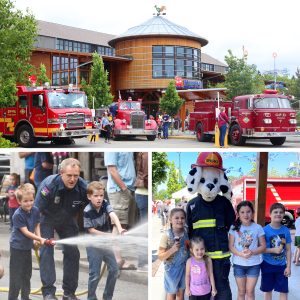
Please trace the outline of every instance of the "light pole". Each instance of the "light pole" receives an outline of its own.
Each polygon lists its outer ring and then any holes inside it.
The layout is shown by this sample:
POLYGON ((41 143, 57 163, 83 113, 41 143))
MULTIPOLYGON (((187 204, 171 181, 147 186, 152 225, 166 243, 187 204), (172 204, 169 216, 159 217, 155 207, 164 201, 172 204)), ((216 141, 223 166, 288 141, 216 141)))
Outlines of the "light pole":
POLYGON ((276 74, 277 76, 276 72, 275 61, 276 61, 277 53, 275 52, 273 53, 274 63, 274 90, 276 90, 276 83, 277 85, 276 80, 276 74))
POLYGON ((84 63, 83 63, 75 67, 76 73, 76 90, 78 87, 78 68, 79 68, 85 65, 92 63, 94 61, 89 61, 84 63))

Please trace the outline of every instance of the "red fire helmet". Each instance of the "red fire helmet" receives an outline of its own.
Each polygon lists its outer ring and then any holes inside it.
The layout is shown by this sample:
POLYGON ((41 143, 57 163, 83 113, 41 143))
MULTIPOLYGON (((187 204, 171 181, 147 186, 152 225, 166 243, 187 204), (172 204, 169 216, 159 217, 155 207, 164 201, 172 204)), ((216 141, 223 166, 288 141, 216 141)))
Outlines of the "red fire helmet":
POLYGON ((217 152, 201 152, 198 157, 196 163, 191 166, 193 168, 198 166, 199 167, 211 167, 219 169, 224 171, 227 170, 223 168, 223 163, 221 155, 217 152))

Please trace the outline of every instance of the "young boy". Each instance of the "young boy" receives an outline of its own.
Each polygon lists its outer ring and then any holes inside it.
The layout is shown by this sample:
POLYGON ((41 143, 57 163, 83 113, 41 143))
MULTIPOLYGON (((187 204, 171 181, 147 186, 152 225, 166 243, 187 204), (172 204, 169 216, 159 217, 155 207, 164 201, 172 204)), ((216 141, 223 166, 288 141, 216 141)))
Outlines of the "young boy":
POLYGON ((20 187, 16 190, 16 197, 20 207, 15 212, 13 216, 13 224, 12 233, 10 239, 10 267, 9 284, 9 300, 17 300, 21 289, 21 296, 22 300, 29 300, 30 288, 30 281, 32 273, 32 261, 31 250, 33 247, 33 240, 39 242, 42 246, 46 240, 40 237, 40 214, 38 208, 34 207, 34 188, 31 184, 27 184, 20 187))
POLYGON ((15 195, 15 192, 19 184, 18 175, 15 173, 13 173, 9 175, 10 185, 8 186, 6 191, 8 199, 9 214, 10 222, 10 230, 12 230, 13 222, 13 218, 12 218, 15 212, 19 206, 18 202, 15 195))
POLYGON ((271 223, 264 227, 267 248, 263 256, 263 261, 261 265, 261 291, 265 292, 265 300, 269 300, 272 299, 272 290, 279 292, 281 300, 287 299, 288 291, 288 278, 291 274, 291 236, 288 228, 281 224, 285 213, 285 207, 280 203, 274 203, 270 208, 271 223))
MULTIPOLYGON (((104 187, 100 182, 94 181, 87 186, 87 196, 90 202, 84 210, 84 227, 90 234, 99 235, 111 235, 111 226, 109 220, 110 219, 114 222, 120 234, 124 233, 126 230, 122 228, 119 219, 108 202, 104 198, 104 187)), ((113 298, 113 294, 118 274, 118 266, 113 251, 111 250, 92 247, 87 247, 87 255, 89 263, 88 295, 87 300, 92 300, 97 299, 96 295, 96 291, 100 278, 100 273, 102 260, 107 264, 108 274, 103 295, 103 300, 110 300, 113 298)))
POLYGON ((296 227, 295 236, 295 251, 293 261, 297 267, 298 266, 300 265, 299 261, 300 255, 300 208, 298 208, 296 212, 298 217, 297 218, 295 222, 295 229, 296 227))

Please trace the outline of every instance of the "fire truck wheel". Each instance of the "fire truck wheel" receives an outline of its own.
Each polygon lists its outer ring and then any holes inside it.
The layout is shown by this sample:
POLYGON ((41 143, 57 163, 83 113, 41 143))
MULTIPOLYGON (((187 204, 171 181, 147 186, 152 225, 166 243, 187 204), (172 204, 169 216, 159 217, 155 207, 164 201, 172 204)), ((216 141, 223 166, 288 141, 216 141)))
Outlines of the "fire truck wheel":
POLYGON ((205 141, 205 137, 203 127, 201 123, 198 123, 196 127, 196 135, 197 139, 199 142, 203 142, 205 141))
POLYGON ((282 221, 283 224, 289 228, 291 228, 293 224, 293 217, 291 213, 287 212, 285 212, 285 215, 282 221))
POLYGON ((239 125, 236 124, 232 126, 229 131, 229 136, 231 144, 237 146, 243 146, 246 142, 246 138, 242 136, 242 131, 239 125))
POLYGON ((30 126, 25 124, 26 125, 22 125, 17 131, 17 143, 22 147, 34 147, 36 144, 36 139, 30 126))
POLYGON ((286 140, 286 137, 273 137, 275 138, 270 138, 271 143, 276 146, 278 146, 283 145, 286 140))
POLYGON ((156 135, 148 135, 147 138, 148 141, 154 141, 156 139, 156 135))

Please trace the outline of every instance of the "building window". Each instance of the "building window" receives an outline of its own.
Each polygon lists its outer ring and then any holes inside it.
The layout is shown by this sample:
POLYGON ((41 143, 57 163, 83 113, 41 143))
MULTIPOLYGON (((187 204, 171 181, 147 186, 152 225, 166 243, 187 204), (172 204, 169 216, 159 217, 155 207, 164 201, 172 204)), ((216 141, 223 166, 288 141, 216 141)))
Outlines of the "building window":
POLYGON ((61 57, 61 70, 68 70, 69 68, 69 58, 67 57, 61 57))
POLYGON ((56 49, 60 50, 64 50, 64 40, 60 39, 57 39, 56 42, 56 49))
POLYGON ((152 74, 153 78, 173 78, 176 76, 192 79, 199 80, 201 79, 200 64, 200 50, 196 48, 187 47, 179 46, 168 46, 154 45, 152 48, 152 74))
POLYGON ((52 71, 58 71, 60 68, 60 57, 57 56, 53 56, 52 61, 52 71))
POLYGON ((70 83, 76 83, 76 68, 78 65, 78 58, 76 57, 56 56, 52 56, 52 85, 56 86, 63 85, 67 85, 70 83))
POLYGON ((68 72, 62 72, 61 75, 61 85, 68 85, 69 83, 68 72))
POLYGON ((81 50, 81 43, 79 42, 73 42, 73 51, 76 52, 80 52, 81 50))
POLYGON ((52 84, 53 86, 57 86, 60 85, 59 74, 58 72, 54 73, 52 75, 52 84))

